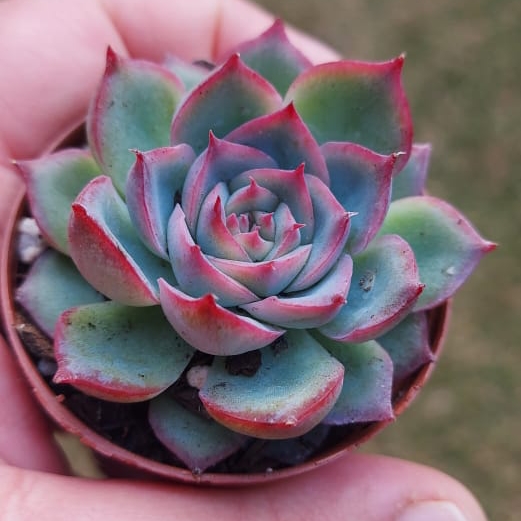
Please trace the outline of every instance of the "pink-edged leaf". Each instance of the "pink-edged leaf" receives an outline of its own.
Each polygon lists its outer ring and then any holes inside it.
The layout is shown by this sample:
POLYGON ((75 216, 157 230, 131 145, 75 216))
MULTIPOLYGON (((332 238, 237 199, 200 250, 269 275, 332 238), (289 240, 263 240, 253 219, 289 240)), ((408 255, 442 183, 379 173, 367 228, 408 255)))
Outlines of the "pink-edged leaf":
POLYGON ((196 156, 188 145, 179 145, 175 147, 158 148, 148 152, 142 152, 136 151, 136 160, 129 173, 126 185, 126 201, 131 219, 142 240, 151 251, 164 259, 168 259, 167 244, 167 224, 174 207, 176 196, 180 198, 186 175, 196 156))
POLYGON ((263 260, 273 247, 273 242, 263 239, 260 233, 260 229, 257 227, 253 227, 255 228, 248 232, 242 232, 236 235, 235 237, 238 242, 248 254, 251 260, 255 261, 259 261, 263 260))
POLYGON ((353 258, 354 266, 352 281, 346 304, 333 320, 319 329, 325 336, 343 342, 362 342, 373 339, 383 334, 394 326, 411 310, 423 288, 419 278, 418 270, 413 252, 407 243, 397 235, 385 235, 374 240, 366 250, 353 258))
POLYGON ((211 73, 209 77, 191 91, 178 108, 173 118, 171 130, 171 144, 188 143, 198 155, 207 147, 209 130, 221 138, 245 122, 255 118, 269 113, 280 108, 282 101, 280 96, 271 84, 243 63, 236 53, 230 57, 223 65, 211 73))
POLYGON ((306 225, 296 222, 290 209, 285 203, 281 203, 272 215, 275 229, 274 246, 264 260, 271 260, 286 254, 301 244, 301 229, 306 225))
MULTIPOLYGON (((250 261, 251 259, 246 251, 243 247, 236 239, 236 233, 240 233, 238 229, 233 232, 228 228, 228 220, 225 211, 224 205, 230 196, 226 185, 224 182, 217 183, 202 203, 197 223, 196 242, 204 253, 218 257, 244 261, 250 261)), ((237 221, 237 228, 240 226, 237 221)))
POLYGON ((280 20, 276 20, 272 26, 258 37, 239 46, 236 51, 247 65, 273 84, 281 95, 285 94, 290 84, 300 73, 309 68, 312 64, 288 39, 284 27, 284 23, 280 20))
POLYGON ((159 306, 144 308, 127 307, 113 302, 103 302, 70 309, 62 314, 57 325, 54 344, 58 369, 54 377, 54 382, 71 384, 85 393, 102 399, 119 402, 134 402, 147 400, 164 391, 179 378, 195 351, 173 331, 159 306))
POLYGON ((69 250, 67 230, 72 203, 83 188, 89 181, 101 173, 100 169, 89 152, 79 149, 68 149, 56 152, 35 160, 17 162, 16 164, 25 179, 28 197, 32 215, 36 220, 43 236, 56 249, 67 255, 69 250))
POLYGON ((384 156, 356 144, 350 143, 328 142, 321 147, 330 173, 330 190, 345 209, 357 215, 352 219, 346 247, 351 254, 355 254, 363 250, 376 235, 386 215, 390 201, 392 172, 396 159, 396 155, 384 156))
POLYGON ((398 199, 411 196, 425 195, 425 188, 432 147, 429 143, 419 144, 412 144, 411 154, 408 161, 403 169, 398 175, 393 178, 392 185, 392 200, 398 199))
POLYGON ((302 242, 306 243, 310 242, 313 235, 314 227, 314 221, 312 201, 306 180, 307 177, 314 177, 304 174, 304 164, 292 171, 267 168, 257 169, 247 171, 233 178, 229 185, 231 190, 234 191, 250 185, 252 179, 260 186, 269 190, 278 197, 278 199, 288 205, 295 220, 299 223, 306 225, 301 229, 302 242))
POLYGON ((325 277, 311 288, 300 292, 291 293, 290 296, 272 296, 257 302, 240 306, 257 319, 283 327, 301 329, 316 328, 330 322, 345 304, 350 284, 352 272, 352 259, 347 255, 342 255, 337 263, 325 277))
POLYGON ((485 254, 495 249, 496 245, 482 238, 467 219, 456 209, 445 201, 429 196, 417 196, 396 200, 390 206, 389 211, 381 229, 380 234, 395 233, 403 237, 410 245, 416 258, 421 279, 426 288, 416 303, 414 309, 418 311, 432 308, 452 296, 465 281, 485 254))
POLYGON ((375 341, 356 344, 342 343, 317 335, 317 339, 345 368, 345 374, 341 393, 333 408, 322 422, 327 425, 344 425, 354 423, 392 420, 394 416, 391 400, 393 383, 393 363, 387 352, 375 341))
POLYGON ((261 297, 276 295, 284 290, 302 268, 308 259, 311 248, 311 245, 305 245, 295 249, 291 252, 272 260, 260 262, 245 262, 209 257, 210 262, 220 270, 247 287, 257 295, 261 297))
MULTIPOLYGON (((306 175, 306 181, 312 202, 314 217, 314 235, 311 241, 312 245, 311 253, 307 264, 288 288, 287 291, 299 291, 309 288, 323 277, 335 263, 344 249, 348 236, 350 228, 351 214, 344 209, 324 183, 314 176, 306 175)), ((305 228, 301 228, 300 233, 304 234, 305 228)))
POLYGON ((71 256, 79 271, 92 286, 111 299, 124 304, 136 306, 149 306, 159 303, 157 280, 160 276, 172 282, 175 280, 170 266, 161 259, 150 252, 142 243, 133 226, 126 207, 114 187, 110 178, 106 176, 99 176, 90 182, 82 191, 73 204, 71 217, 68 230, 71 256))
POLYGON ((293 101, 297 110, 317 140, 321 144, 329 141, 354 142, 385 155, 399 152, 403 152, 396 162, 394 171, 398 172, 405 164, 409 156, 412 142, 412 125, 409 107, 402 85, 401 76, 404 58, 401 56, 390 61, 379 63, 352 61, 347 60, 318 65, 302 73, 289 88, 285 101, 293 101))
POLYGON ((293 103, 289 103, 286 107, 279 111, 247 122, 227 135, 226 140, 246 145, 262 150, 273 158, 281 169, 292 170, 304 163, 306 172, 318 177, 328 184, 329 180, 328 171, 317 142, 295 109, 293 103))
POLYGON ((150 425, 159 441, 181 460, 192 472, 199 474, 237 451, 248 441, 247 437, 229 430, 213 420, 191 412, 179 404, 171 397, 164 393, 151 401, 148 416, 150 425))
POLYGON ((294 330, 289 332, 275 344, 261 350, 262 363, 254 376, 230 375, 226 368, 224 359, 215 359, 204 386, 200 391, 199 395, 208 413, 220 423, 235 431, 255 437, 269 439, 281 439, 299 436, 307 432, 317 425, 331 409, 340 392, 344 371, 342 365, 336 360, 315 340, 305 331, 294 330))
POLYGON ((183 208, 190 232, 195 235, 196 226, 201 206, 203 202, 215 185, 221 182, 228 182, 241 173, 247 170, 259 168, 272 168, 276 167, 275 161, 265 153, 250 147, 221 140, 210 133, 209 138, 208 149, 200 155, 190 170, 185 181, 182 197, 183 208))
POLYGON ((156 64, 139 60, 122 58, 109 48, 107 54, 107 59, 105 73, 91 106, 87 119, 87 127, 89 143, 95 157, 102 167, 104 173, 111 176, 119 192, 124 193, 128 170, 132 166, 134 159, 131 149, 148 150, 169 145, 169 134, 172 117, 184 89, 180 80, 164 68, 156 64))
POLYGON ((171 264, 177 281, 182 291, 193 297, 201 297, 209 293, 218 297, 221 305, 227 307, 255 301, 259 298, 247 288, 219 270, 212 264, 201 250, 200 246, 195 244, 188 230, 182 209, 178 204, 172 214, 168 227, 168 245, 171 264))
POLYGON ((415 313, 411 313, 395 327, 382 336, 377 338, 377 342, 385 349, 392 359, 394 369, 393 376, 394 386, 398 385, 406 378, 423 365, 434 361, 434 356, 430 348, 429 335, 429 326, 426 312, 419 312, 415 313))
POLYGON ((272 212, 276 209, 279 201, 276 195, 268 189, 258 185, 254 178, 250 178, 250 184, 234 191, 227 200, 225 209, 227 214, 235 213, 237 215, 254 211, 272 212))
POLYGON ((35 322, 49 337, 53 337, 55 325, 61 313, 74 306, 105 301, 104 297, 91 286, 87 282, 78 271, 70 258, 52 249, 47 249, 36 260, 32 265, 23 282, 16 290, 16 299, 30 315, 35 322))
POLYGON ((161 304, 167 318, 179 335, 198 350, 210 354, 221 356, 235 355, 261 348, 276 340, 284 333, 282 329, 261 323, 249 317, 240 315, 217 304, 215 296, 209 294, 199 298, 194 298, 171 286, 161 279, 159 283, 161 304))

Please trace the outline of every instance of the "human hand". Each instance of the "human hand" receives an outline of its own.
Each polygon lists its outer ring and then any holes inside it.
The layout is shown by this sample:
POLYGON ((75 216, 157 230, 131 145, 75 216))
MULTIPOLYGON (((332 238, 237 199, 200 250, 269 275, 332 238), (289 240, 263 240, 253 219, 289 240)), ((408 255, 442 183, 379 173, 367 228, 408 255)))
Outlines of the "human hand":
MULTIPOLYGON (((309 473, 276 483, 240 490, 222 490, 123 480, 88 480, 67 476, 68 469, 4 342, 0 338, 0 393, 4 398, 0 430, 0 519, 75 519, 79 521, 96 517, 111 519, 202 519, 210 516, 219 519, 292 519, 413 520, 482 521, 484 516, 478 504, 462 485, 435 470, 404 461, 379 456, 351 455, 309 473)), ((241 41, 256 35, 271 24, 272 17, 258 8, 239 0, 87 0, 80 2, 61 0, 7 0, 0 4, 0 177, 11 175, 10 158, 31 158, 51 149, 82 121, 91 94, 103 71, 105 51, 109 44, 119 53, 161 61, 167 51, 188 59, 215 59, 241 41)), ((337 58, 333 51, 295 31, 290 36, 311 59, 321 61, 337 58)))

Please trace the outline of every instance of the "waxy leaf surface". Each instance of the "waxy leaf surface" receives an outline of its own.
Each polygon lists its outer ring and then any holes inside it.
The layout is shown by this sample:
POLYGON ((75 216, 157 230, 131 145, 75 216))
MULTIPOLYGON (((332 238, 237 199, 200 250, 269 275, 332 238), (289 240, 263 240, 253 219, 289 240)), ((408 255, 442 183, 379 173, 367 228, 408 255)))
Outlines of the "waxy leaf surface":
POLYGON ((235 431, 260 438, 275 439, 292 437, 301 435, 315 427, 331 409, 340 392, 344 371, 342 365, 305 331, 292 330, 288 332, 283 338, 273 345, 265 347, 261 352, 262 362, 254 376, 232 375, 226 370, 224 358, 215 359, 205 384, 199 394, 208 413, 220 423, 235 431))
POLYGON ((443 200, 428 196, 403 198, 393 202, 381 229, 380 234, 398 234, 408 242, 414 252, 421 279, 426 287, 413 308, 417 311, 432 308, 452 295, 462 285, 484 255, 495 248, 495 244, 484 240, 460 212, 443 200))
POLYGON ((132 402, 148 400, 162 392, 177 380, 195 352, 171 327, 159 306, 144 308, 128 307, 112 302, 105 302, 70 309, 61 315, 55 333, 55 351, 58 368, 54 378, 55 383, 70 383, 87 394, 103 399, 122 402, 132 402))

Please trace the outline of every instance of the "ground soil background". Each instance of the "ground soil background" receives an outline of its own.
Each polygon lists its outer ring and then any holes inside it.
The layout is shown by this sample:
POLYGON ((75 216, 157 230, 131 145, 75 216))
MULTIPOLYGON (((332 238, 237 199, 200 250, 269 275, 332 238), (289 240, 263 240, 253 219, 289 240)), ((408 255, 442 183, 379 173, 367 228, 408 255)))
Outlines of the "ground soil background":
POLYGON ((288 21, 324 40, 350 58, 385 60, 406 51, 405 84, 413 112, 416 141, 429 141, 434 145, 428 188, 431 193, 446 198, 462 210, 476 225, 485 237, 499 243, 499 248, 485 260, 456 298, 452 322, 446 347, 432 379, 412 406, 402 417, 363 449, 408 458, 440 468, 466 483, 481 500, 492 520, 516 521, 521 511, 521 348, 521 172, 521 62, 519 52, 521 40, 521 2, 517 0, 381 0, 377 2, 358 0, 259 0, 262 4, 288 21))
MULTIPOLYGON (((521 36, 521 2, 517 0, 381 0, 377 2, 358 0, 258 0, 261 4, 296 26, 324 40, 350 58, 384 61, 406 51, 405 82, 414 117, 416 142, 433 142, 434 148, 428 188, 431 193, 446 198, 462 210, 476 225, 485 237, 501 246, 485 260, 457 297, 447 345, 433 377, 414 404, 399 420, 362 449, 407 458, 437 467, 463 481, 478 497, 492 520, 516 521, 521 510, 520 484, 521 480, 521 348, 521 243, 519 239, 521 228, 521 62, 519 55, 521 36)), ((84 453, 73 446, 70 450, 79 473, 95 475, 84 453)), ((61 437, 65 446, 70 447, 71 440, 61 437)))

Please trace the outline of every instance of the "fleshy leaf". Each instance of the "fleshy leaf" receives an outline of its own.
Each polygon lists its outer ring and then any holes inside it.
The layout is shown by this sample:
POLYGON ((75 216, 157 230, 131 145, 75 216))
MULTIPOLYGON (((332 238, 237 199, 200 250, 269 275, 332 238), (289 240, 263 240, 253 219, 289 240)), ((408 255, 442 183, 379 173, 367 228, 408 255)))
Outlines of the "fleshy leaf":
POLYGON ((16 299, 29 313, 35 322, 49 337, 53 337, 55 325, 61 313, 74 306, 105 301, 104 297, 91 286, 87 282, 78 271, 70 258, 52 249, 48 249, 39 256, 31 267, 23 282, 16 290, 16 299))
POLYGON ((386 215, 390 201, 391 179, 396 156, 383 156, 361 146, 351 143, 330 142, 323 145, 322 149, 330 174, 330 189, 337 199, 345 209, 356 214, 351 223, 346 249, 352 254, 362 251, 376 235, 386 215))
POLYGON ((220 270, 247 287, 257 295, 263 297, 277 294, 284 290, 302 268, 309 256, 311 245, 303 245, 288 253, 273 260, 252 263, 209 257, 209 261, 220 270))
POLYGON ((388 62, 374 63, 344 60, 315 66, 301 74, 289 88, 285 101, 293 101, 298 112, 320 144, 330 141, 348 141, 357 143, 384 155, 400 152, 405 152, 395 163, 395 172, 399 171, 407 161, 410 152, 412 140, 412 124, 409 108, 401 82, 401 74, 404 58, 401 56, 388 62))
POLYGON ((397 235, 386 235, 374 240, 366 250, 353 258, 354 266, 352 281, 346 303, 333 320, 320 329, 325 336, 343 342, 362 342, 373 339, 387 331, 400 321, 411 309, 422 290, 423 286, 420 282, 414 255, 407 243, 397 235))
POLYGON ((200 473, 224 459, 238 450, 244 445, 248 438, 224 427, 213 420, 196 414, 184 408, 165 393, 151 400, 149 411, 149 422, 157 438, 187 466, 193 473, 200 473))
POLYGON ((299 436, 310 430, 318 424, 330 410, 340 393, 344 371, 342 365, 304 330, 291 330, 277 342, 261 351, 262 363, 254 376, 229 375, 223 358, 216 358, 209 372, 206 382, 199 395, 208 413, 220 423, 237 432, 264 439, 279 439, 299 436))
POLYGON ((398 384, 423 365, 433 361, 434 357, 430 348, 428 322, 426 312, 419 312, 417 313, 411 313, 396 326, 384 335, 378 338, 377 341, 388 353, 393 361, 394 371, 394 377, 395 384, 398 384))
POLYGON ((238 55, 234 54, 221 67, 212 72, 207 79, 192 90, 177 109, 172 122, 171 139, 172 144, 188 143, 198 155, 207 148, 209 130, 221 138, 245 122, 255 118, 269 113, 280 108, 282 102, 280 96, 272 85, 254 71, 243 64, 238 55))
POLYGON ((272 168, 276 167, 274 160, 265 153, 253 148, 221 140, 210 133, 209 138, 208 149, 200 155, 189 171, 184 185, 182 197, 183 207, 190 232, 195 236, 198 216, 203 202, 214 187, 220 182, 227 182, 246 170, 261 168, 272 168))
POLYGON ((413 144, 410 157, 407 163, 401 172, 393 178, 392 185, 392 200, 396 200, 402 198, 411 196, 424 195, 425 187, 432 148, 430 144, 413 144))
POLYGON ((91 285, 108 297, 123 304, 138 306, 146 306, 158 304, 159 300, 158 295, 157 279, 161 276, 172 282, 175 280, 170 265, 150 252, 142 243, 133 226, 126 207, 114 187, 109 177, 99 176, 90 182, 82 191, 72 206, 73 210, 69 225, 69 233, 70 253, 79 271, 91 285))
POLYGON ((63 253, 68 254, 69 248, 67 230, 71 204, 86 184, 102 172, 89 152, 79 149, 66 149, 35 160, 19 162, 17 166, 24 176, 27 188, 27 192, 32 214, 37 222, 42 234, 51 245, 63 253))
POLYGON ((203 81, 210 73, 212 64, 204 64, 199 62, 189 63, 173 55, 168 55, 163 65, 167 69, 175 75, 183 84, 185 88, 185 91, 188 91, 203 81))
POLYGON ((129 173, 126 185, 126 201, 132 221, 141 238, 151 251, 165 259, 168 259, 167 246, 167 224, 174 207, 176 196, 180 198, 185 177, 191 165, 195 159, 195 155, 188 145, 180 145, 176 147, 159 148, 148 152, 136 152, 136 160, 129 173))
MULTIPOLYGON (((350 228, 351 214, 345 210, 322 181, 314 176, 306 175, 306 182, 311 198, 314 217, 314 234, 312 240, 312 250, 307 264, 288 288, 287 292, 303 290, 309 288, 323 277, 337 261, 346 244, 350 228)), ((300 232, 304 240, 306 228, 302 228, 300 232)))
POLYGON ((289 103, 286 107, 279 111, 247 122, 227 135, 226 140, 246 145, 262 150, 273 158, 280 169, 292 170, 304 163, 306 172, 320 178, 324 183, 329 184, 329 178, 326 165, 317 142, 296 111, 293 103, 289 103))
POLYGON ((483 239, 464 216, 456 209, 443 200, 428 196, 417 196, 397 200, 390 205, 389 211, 380 232, 382 234, 396 233, 403 237, 414 251, 421 279, 426 288, 414 306, 415 311, 430 309, 453 295, 471 273, 485 253, 494 249, 496 245, 483 239))
POLYGON ((313 64, 288 40, 284 27, 284 23, 280 20, 276 20, 272 26, 258 37, 243 44, 237 48, 236 52, 240 54, 242 60, 250 67, 273 84, 281 95, 285 94, 289 86, 298 75, 313 64))
POLYGON ((312 287, 304 291, 291 293, 286 297, 272 296, 254 303, 239 306, 257 319, 278 325, 282 327, 301 329, 302 328, 315 328, 330 322, 345 304, 350 284, 352 271, 352 259, 347 255, 342 255, 337 263, 323 279, 312 287))
POLYGON ((238 314, 217 304, 215 297, 209 294, 199 298, 192 298, 161 280, 159 281, 161 304, 165 314, 175 330, 188 342, 200 351, 214 355, 225 356, 239 354, 261 348, 271 343, 283 334, 284 330, 257 321, 249 317, 238 314))
POLYGON ((175 382, 184 370, 195 351, 171 329, 159 306, 144 308, 127 307, 113 302, 104 302, 70 309, 62 314, 56 327, 55 351, 58 368, 54 378, 54 382, 71 384, 87 394, 106 400, 122 402, 144 401, 156 396, 175 382))
POLYGON ((341 393, 334 406, 323 422, 328 425, 343 425, 352 423, 391 420, 394 416, 391 401, 393 377, 393 364, 388 354, 377 342, 373 341, 357 344, 341 343, 322 337, 317 337, 318 341, 338 360, 345 366, 345 374, 341 393))
POLYGON ((168 241, 170 260, 178 283, 182 291, 193 297, 201 297, 209 293, 213 294, 219 299, 222 306, 229 307, 254 301, 259 298, 246 287, 216 268, 201 250, 200 246, 195 244, 188 230, 182 209, 178 204, 172 214, 168 227, 168 241))
POLYGON ((94 155, 105 173, 111 177, 120 194, 124 194, 127 174, 134 161, 131 149, 148 150, 169 145, 170 126, 173 114, 183 92, 183 86, 180 80, 163 67, 156 64, 139 60, 125 59, 117 55, 109 48, 107 54, 107 60, 105 74, 91 106, 87 120, 87 127, 89 142, 94 155))

